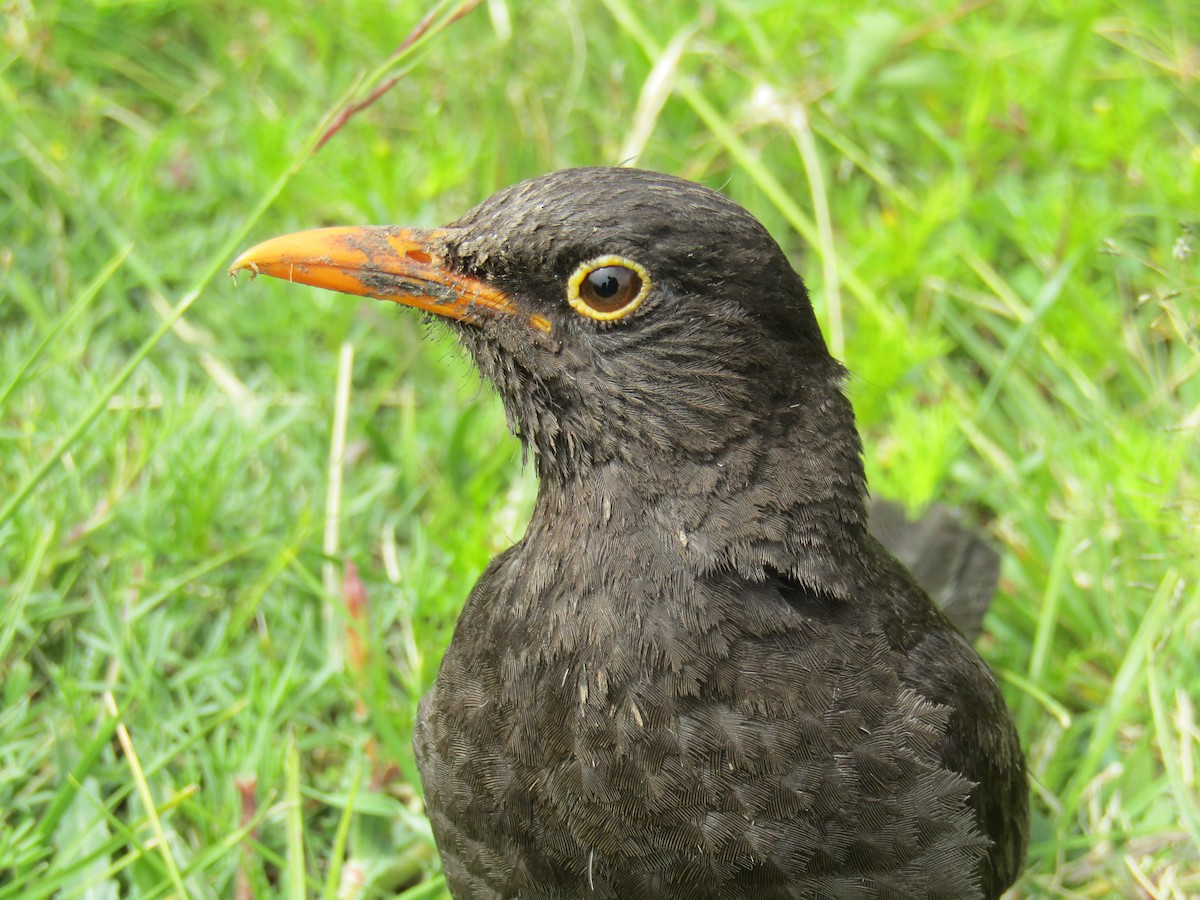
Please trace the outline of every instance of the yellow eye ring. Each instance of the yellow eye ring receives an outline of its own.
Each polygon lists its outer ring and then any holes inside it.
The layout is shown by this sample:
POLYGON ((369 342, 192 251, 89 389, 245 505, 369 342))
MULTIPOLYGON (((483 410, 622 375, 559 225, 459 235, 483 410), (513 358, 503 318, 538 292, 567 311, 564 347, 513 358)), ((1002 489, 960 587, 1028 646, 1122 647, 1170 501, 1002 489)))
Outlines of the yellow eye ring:
POLYGON ((572 308, 584 316, 603 322, 612 322, 626 317, 638 308, 649 293, 652 284, 649 275, 643 266, 625 257, 614 255, 605 255, 581 264, 569 278, 567 288, 567 299, 572 308))

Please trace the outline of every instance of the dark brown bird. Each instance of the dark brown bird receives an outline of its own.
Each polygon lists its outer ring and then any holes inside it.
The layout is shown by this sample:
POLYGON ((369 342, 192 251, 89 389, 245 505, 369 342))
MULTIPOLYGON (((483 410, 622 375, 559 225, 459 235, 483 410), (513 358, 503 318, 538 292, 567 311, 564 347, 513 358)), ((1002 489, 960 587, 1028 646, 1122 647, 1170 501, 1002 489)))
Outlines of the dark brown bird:
POLYGON ((628 169, 586 168, 559 172, 509 187, 444 229, 330 228, 273 239, 245 253, 232 267, 409 305, 446 318, 503 400, 512 428, 533 454, 542 483, 525 538, 491 562, 468 599, 435 685, 421 705, 415 743, 429 813, 451 891, 457 898, 996 898, 1018 877, 1028 835, 1027 784, 1019 742, 993 674, 905 568, 870 535, 859 435, 843 387, 846 371, 827 351, 803 283, 771 236, 749 213, 712 190, 666 175, 628 169))

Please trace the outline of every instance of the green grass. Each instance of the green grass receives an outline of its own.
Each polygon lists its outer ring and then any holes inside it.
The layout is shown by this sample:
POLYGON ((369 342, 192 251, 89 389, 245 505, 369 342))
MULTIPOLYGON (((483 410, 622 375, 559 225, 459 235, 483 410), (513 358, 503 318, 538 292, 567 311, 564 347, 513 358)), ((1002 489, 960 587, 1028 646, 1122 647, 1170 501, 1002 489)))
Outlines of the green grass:
POLYGON ((519 536, 536 488, 495 402, 445 336, 391 307, 262 281, 236 288, 221 275, 236 248, 281 231, 334 223, 447 221, 504 184, 558 167, 628 160, 713 184, 760 216, 808 278, 829 340, 850 366, 873 487, 917 506, 936 497, 984 512, 1004 557, 1003 582, 980 648, 1000 676, 1020 727, 1034 782, 1034 835, 1021 897, 1194 896, 1200 892, 1198 482, 1200 411, 1200 8, 1193 1, 903 4, 857 14, 832 1, 715 0, 701 11, 688 2, 487 3, 386 65, 427 7, 397 3, 12 2, 5 7, 0 75, 0 896, 336 896, 340 881, 367 895, 442 896, 435 849, 415 791, 409 727, 467 592, 487 558, 519 536), (313 156, 307 149, 339 102, 403 68, 406 77, 313 156), (364 624, 346 611, 342 561, 356 564, 367 600, 364 624), (345 440, 340 499, 328 500, 333 442, 345 440))

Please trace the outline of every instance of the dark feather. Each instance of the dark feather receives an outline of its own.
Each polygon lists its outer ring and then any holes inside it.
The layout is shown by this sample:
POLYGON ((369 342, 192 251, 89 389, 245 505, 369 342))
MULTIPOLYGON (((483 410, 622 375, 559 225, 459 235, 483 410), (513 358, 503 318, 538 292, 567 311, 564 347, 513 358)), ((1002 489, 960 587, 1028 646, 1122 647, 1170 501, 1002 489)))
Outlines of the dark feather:
POLYGON ((870 514, 870 530, 877 540, 904 565, 947 617, 970 640, 975 641, 996 590, 1000 569, 1000 557, 979 534, 963 524, 955 512, 939 504, 931 504, 917 520, 909 520, 901 504, 877 497, 872 499, 870 514))

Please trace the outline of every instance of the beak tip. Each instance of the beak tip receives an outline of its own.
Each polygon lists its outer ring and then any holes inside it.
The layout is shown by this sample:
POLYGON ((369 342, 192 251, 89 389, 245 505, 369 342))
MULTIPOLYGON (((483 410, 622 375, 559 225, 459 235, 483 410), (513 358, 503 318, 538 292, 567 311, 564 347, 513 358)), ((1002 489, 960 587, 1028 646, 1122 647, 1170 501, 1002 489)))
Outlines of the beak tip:
POLYGON ((237 283, 237 277, 240 272, 244 270, 250 270, 250 280, 253 281, 259 273, 259 269, 253 258, 253 249, 241 253, 233 262, 227 270, 230 277, 237 283))

